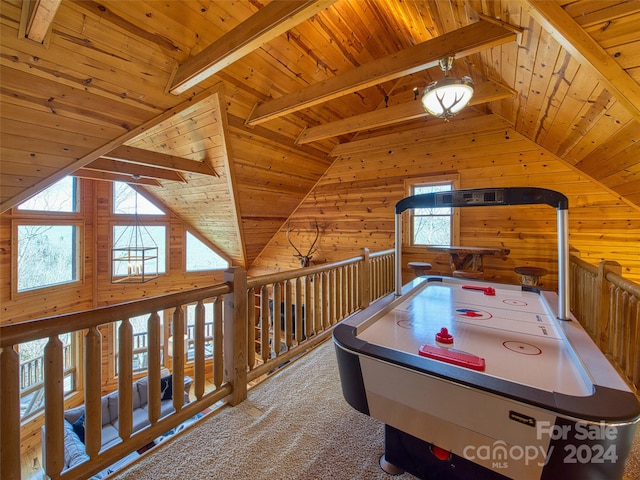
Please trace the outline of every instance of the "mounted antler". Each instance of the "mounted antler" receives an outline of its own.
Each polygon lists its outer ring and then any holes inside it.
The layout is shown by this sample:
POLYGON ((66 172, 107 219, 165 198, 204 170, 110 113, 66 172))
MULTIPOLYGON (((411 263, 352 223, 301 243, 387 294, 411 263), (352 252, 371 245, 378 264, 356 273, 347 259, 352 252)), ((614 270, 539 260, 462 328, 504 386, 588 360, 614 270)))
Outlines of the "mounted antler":
POLYGON ((308 267, 312 259, 312 255, 317 249, 315 246, 319 236, 319 227, 316 221, 315 228, 316 233, 314 239, 306 255, 303 255, 299 249, 295 246, 290 238, 290 233, 292 229, 289 227, 286 232, 286 237, 290 244, 294 249, 297 253, 295 256, 300 262, 301 267, 308 267))

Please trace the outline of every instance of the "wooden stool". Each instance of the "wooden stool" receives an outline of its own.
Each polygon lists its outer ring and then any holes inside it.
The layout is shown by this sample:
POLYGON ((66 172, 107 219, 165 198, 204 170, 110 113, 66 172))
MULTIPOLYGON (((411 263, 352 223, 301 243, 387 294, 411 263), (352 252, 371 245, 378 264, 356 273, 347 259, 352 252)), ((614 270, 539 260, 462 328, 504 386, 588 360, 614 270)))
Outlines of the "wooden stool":
POLYGON ((431 270, 432 266, 430 263, 420 262, 409 262, 407 267, 411 268, 416 276, 424 276, 428 270, 431 270))
POLYGON ((480 279, 484 276, 482 271, 462 270, 455 270, 452 272, 452 276, 457 278, 480 279))
POLYGON ((514 268, 514 272, 521 275, 521 285, 537 286, 540 278, 548 273, 547 269, 539 267, 525 266, 518 266, 514 268))

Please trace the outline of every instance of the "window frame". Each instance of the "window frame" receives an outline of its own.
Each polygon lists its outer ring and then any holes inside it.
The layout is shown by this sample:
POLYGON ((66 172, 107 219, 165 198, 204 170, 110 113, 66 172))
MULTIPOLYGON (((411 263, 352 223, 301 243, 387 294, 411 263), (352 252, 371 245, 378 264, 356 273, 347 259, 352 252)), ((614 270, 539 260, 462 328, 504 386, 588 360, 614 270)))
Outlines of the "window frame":
MULTIPOLYGON (((415 187, 442 185, 443 184, 451 184, 452 190, 459 189, 460 178, 458 174, 451 174, 449 175, 438 175, 423 177, 408 178, 404 180, 405 193, 407 197, 414 195, 414 191, 415 187)), ((414 209, 408 209, 403 215, 403 236, 402 240, 404 248, 411 252, 417 252, 424 253, 424 249, 427 244, 413 244, 414 209)), ((452 208, 451 217, 451 241, 450 245, 459 245, 460 233, 460 213, 458 208, 452 208)))

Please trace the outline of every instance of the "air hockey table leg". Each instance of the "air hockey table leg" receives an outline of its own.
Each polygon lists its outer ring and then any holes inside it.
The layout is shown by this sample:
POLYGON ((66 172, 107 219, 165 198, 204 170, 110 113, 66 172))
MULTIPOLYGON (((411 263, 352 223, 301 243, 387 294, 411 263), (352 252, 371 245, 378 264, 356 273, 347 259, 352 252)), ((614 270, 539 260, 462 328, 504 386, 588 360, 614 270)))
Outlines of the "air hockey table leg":
POLYGON ((402 474, 406 471, 402 469, 391 463, 386 460, 385 453, 380 458, 379 463, 382 470, 386 473, 392 475, 398 475, 402 474))

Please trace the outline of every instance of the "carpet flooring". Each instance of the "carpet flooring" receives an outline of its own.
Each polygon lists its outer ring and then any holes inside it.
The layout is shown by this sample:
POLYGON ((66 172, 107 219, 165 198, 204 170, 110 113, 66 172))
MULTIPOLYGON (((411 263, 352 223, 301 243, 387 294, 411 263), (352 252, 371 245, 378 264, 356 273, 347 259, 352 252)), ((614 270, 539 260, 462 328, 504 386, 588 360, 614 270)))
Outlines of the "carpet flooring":
MULTIPOLYGON (((333 343, 330 339, 305 356, 281 370, 271 378, 250 390, 246 401, 235 407, 226 407, 205 417, 183 433, 172 438, 143 455, 138 461, 109 478, 117 480, 197 480, 215 479, 226 480, 285 480, 306 479, 366 480, 389 479, 403 480, 416 478, 407 473, 397 476, 388 475, 379 468, 378 461, 384 450, 383 424, 356 411, 343 400, 333 343)), ((640 460, 640 444, 629 458, 626 475, 630 479, 638 479, 640 460)))

